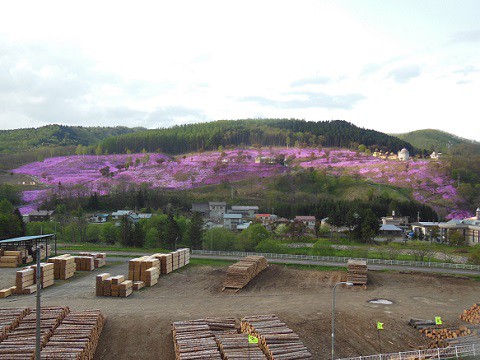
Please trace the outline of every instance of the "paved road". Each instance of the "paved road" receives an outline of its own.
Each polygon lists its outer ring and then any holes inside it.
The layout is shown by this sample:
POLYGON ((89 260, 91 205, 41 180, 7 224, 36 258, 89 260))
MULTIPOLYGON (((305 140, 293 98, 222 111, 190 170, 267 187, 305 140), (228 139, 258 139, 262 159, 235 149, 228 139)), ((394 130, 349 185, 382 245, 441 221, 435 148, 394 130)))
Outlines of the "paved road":
MULTIPOLYGON (((428 267, 401 266, 397 265, 389 265, 385 264, 379 265, 369 264, 368 267, 371 270, 382 270, 405 271, 456 275, 473 275, 480 276, 480 271, 474 270, 456 269, 428 267)), ((268 263, 293 264, 308 265, 329 266, 346 267, 346 263, 340 262, 319 261, 311 260, 281 259, 268 259, 268 263)), ((120 261, 126 261, 129 256, 134 257, 148 255, 152 252, 134 252, 130 253, 110 251, 101 251, 107 253, 109 260, 120 261)), ((192 254, 190 258, 205 259, 232 260, 239 260, 243 257, 221 255, 202 255, 192 254)), ((73 253, 73 251, 58 250, 59 253, 73 253)))

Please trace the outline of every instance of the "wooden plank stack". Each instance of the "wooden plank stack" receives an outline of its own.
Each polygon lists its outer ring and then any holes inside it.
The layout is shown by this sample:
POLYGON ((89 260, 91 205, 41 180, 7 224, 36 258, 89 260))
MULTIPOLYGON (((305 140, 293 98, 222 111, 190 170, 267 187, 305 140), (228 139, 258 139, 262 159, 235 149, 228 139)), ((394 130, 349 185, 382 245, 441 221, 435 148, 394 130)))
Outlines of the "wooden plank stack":
POLYGON ((76 271, 92 271, 95 269, 94 262, 94 258, 89 256, 75 256, 76 271))
POLYGON ((6 250, 2 252, 4 253, 0 256, 0 268, 12 268, 16 267, 21 264, 22 264, 22 255, 21 251, 10 251, 6 250))
POLYGON ((223 285, 224 289, 227 288, 233 288, 238 290, 242 288, 247 285, 250 281, 262 271, 268 267, 268 264, 266 258, 262 256, 248 256, 234 264, 230 265, 227 271, 227 275, 223 285))
POLYGON ((0 308, 0 343, 7 337, 9 332, 13 331, 19 324, 22 319, 32 311, 28 308, 20 308, 4 309, 0 308))
POLYGON ((160 271, 159 268, 154 266, 155 267, 148 268, 145 272, 145 277, 144 282, 147 287, 150 287, 157 284, 158 283, 158 279, 160 275, 160 271))
POLYGON ((104 273, 96 276, 96 296, 126 297, 130 296, 133 291, 133 282, 130 280, 125 280, 125 276, 123 275, 112 276, 108 273, 104 273))
MULTIPOLYGON (((54 284, 54 264, 52 263, 44 263, 40 264, 40 277, 42 289, 50 286, 54 284)), ((34 276, 35 282, 36 284, 36 279, 37 265, 32 265, 30 266, 34 271, 34 276)))
MULTIPOLYGON (((34 309, 23 318, 22 318, 18 326, 12 331, 7 334, 7 338, 0 342, 0 360, 15 359, 33 359, 35 351, 36 327, 36 314, 34 309)), ((69 312, 69 307, 45 307, 41 309, 40 327, 41 337, 41 346, 44 347, 52 335, 54 330, 58 327, 64 318, 69 312)))
POLYGON ((223 359, 227 360, 234 359, 263 360, 267 359, 266 355, 265 355, 257 344, 250 344, 248 340, 248 334, 240 334, 220 334, 215 337, 223 359))
POLYGON ((286 324, 282 322, 275 314, 270 315, 265 315, 251 316, 243 318, 241 322, 241 329, 242 333, 250 334, 259 338, 259 343, 268 360, 293 359, 312 359, 312 356, 304 344, 300 340, 298 335, 288 328, 286 324))
POLYGON ((15 294, 31 293, 30 290, 25 290, 34 287, 36 292, 36 286, 34 286, 36 280, 34 276, 35 273, 33 268, 26 268, 16 272, 16 276, 15 283, 16 287, 15 294))
POLYGON ((92 360, 105 322, 105 318, 99 310, 86 310, 88 311, 77 312, 68 314, 63 320, 45 346, 42 350, 41 355, 41 359, 51 359, 58 360, 69 359, 92 360))
POLYGON ((0 298, 4 298, 8 297, 13 294, 15 294, 16 290, 16 286, 13 286, 8 288, 2 289, 0 291, 0 298))
POLYGON ((50 258, 46 262, 54 264, 54 279, 67 280, 75 275, 76 267, 75 258, 69 254, 62 255, 50 258))
POLYGON ((171 253, 167 254, 163 254, 157 253, 159 254, 154 254, 153 257, 157 258, 160 262, 161 270, 161 274, 168 274, 173 271, 173 256, 171 253))
POLYGON ((473 304, 471 308, 463 311, 464 312, 460 315, 460 319, 468 323, 475 324, 480 324, 480 306, 477 304, 473 304))
POLYGON ((217 359, 221 360, 222 358, 215 339, 214 335, 207 324, 201 321, 185 321, 173 323, 172 328, 174 342, 175 358, 177 360, 210 359, 217 359))
POLYGON ((366 260, 358 260, 350 259, 347 264, 348 272, 347 277, 347 281, 354 284, 363 285, 367 285, 367 264, 366 260))
POLYGON ((85 252, 81 252, 80 251, 79 256, 86 257, 84 256, 92 257, 94 260, 94 267, 97 268, 102 267, 106 265, 106 257, 107 257, 106 253, 97 253, 85 252))
POLYGON ((145 256, 129 260, 129 266, 128 279, 134 281, 142 281, 146 282, 148 277, 153 283, 154 281, 152 274, 153 270, 149 270, 153 267, 157 269, 156 274, 158 274, 157 278, 154 280, 158 280, 160 273, 160 262, 157 258, 150 256, 145 256))

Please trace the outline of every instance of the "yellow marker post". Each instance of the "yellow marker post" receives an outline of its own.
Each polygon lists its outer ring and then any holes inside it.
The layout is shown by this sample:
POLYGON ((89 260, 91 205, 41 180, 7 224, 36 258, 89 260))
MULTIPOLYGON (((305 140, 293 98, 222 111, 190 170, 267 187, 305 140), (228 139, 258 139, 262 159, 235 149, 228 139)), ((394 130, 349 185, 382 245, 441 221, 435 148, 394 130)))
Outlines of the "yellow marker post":
POLYGON ((259 341, 258 338, 252 335, 250 335, 249 334, 248 339, 249 344, 258 344, 259 341))
POLYGON ((435 320, 436 325, 442 325, 443 323, 441 317, 437 316, 436 315, 435 320))
POLYGON ((380 330, 384 330, 384 326, 383 328, 384 323, 380 322, 377 322, 377 332, 378 338, 379 350, 380 354, 382 352, 381 347, 380 334, 380 330))

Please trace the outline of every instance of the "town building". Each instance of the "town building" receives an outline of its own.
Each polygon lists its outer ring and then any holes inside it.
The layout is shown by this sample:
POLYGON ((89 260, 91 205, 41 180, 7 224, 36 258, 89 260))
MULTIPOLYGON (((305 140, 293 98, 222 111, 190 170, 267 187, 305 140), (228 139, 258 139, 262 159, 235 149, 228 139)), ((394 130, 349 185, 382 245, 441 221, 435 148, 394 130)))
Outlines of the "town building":
POLYGON ((37 222, 50 221, 50 219, 54 212, 54 210, 32 210, 28 215, 28 222, 37 222))
POLYGON ((243 224, 243 215, 241 214, 224 214, 223 217, 224 224, 224 228, 231 230, 237 230, 238 226, 242 224, 243 224))
POLYGON ((307 228, 314 231, 316 219, 315 216, 296 216, 294 219, 295 222, 299 222, 303 223, 306 227, 307 228))
POLYGON ((439 228, 441 229, 441 233, 442 239, 449 241, 450 237, 453 232, 459 232, 464 238, 466 244, 471 245, 475 245, 480 244, 480 208, 477 208, 475 217, 473 217, 460 220, 458 219, 453 219, 447 222, 439 223, 439 228))
POLYGON ((398 152, 398 160, 403 161, 408 161, 410 158, 409 151, 405 148, 404 148, 398 152))
POLYGON ((209 202, 209 216, 212 218, 222 219, 224 214, 226 213, 226 202, 209 202))

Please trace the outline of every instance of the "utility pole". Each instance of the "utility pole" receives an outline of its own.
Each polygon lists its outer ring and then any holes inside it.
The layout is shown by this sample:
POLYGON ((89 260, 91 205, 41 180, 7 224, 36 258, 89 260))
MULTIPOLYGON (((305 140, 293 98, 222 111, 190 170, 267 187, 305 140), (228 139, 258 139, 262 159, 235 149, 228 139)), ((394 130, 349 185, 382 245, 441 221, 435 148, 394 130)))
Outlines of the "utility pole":
POLYGON ((36 337, 35 358, 40 359, 41 346, 40 341, 40 331, 41 321, 40 323, 41 315, 41 298, 40 300, 41 292, 41 275, 40 260, 41 256, 40 252, 40 248, 37 241, 36 252, 36 285, 37 283, 36 292, 36 337))
POLYGON ((417 222, 420 222, 420 213, 421 212, 417 211, 417 222))

